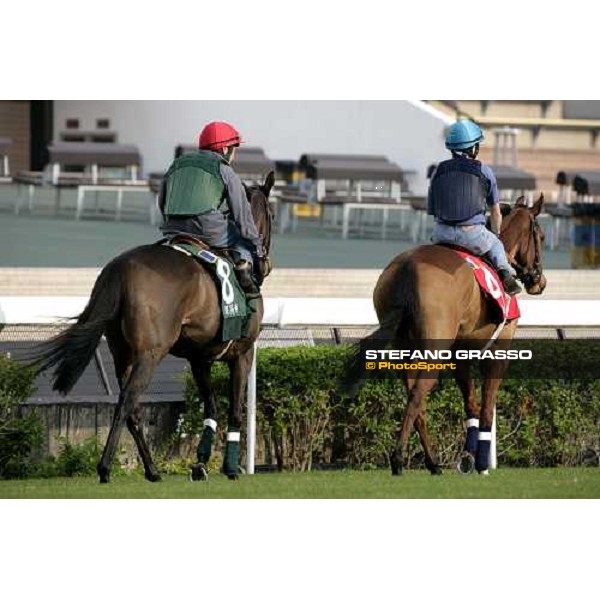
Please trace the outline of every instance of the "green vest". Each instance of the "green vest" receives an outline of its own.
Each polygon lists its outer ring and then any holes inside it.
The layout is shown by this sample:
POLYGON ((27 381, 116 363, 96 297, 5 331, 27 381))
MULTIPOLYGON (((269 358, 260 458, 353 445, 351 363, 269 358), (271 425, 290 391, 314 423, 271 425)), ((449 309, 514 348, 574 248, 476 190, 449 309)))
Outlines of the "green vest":
POLYGON ((214 211, 219 207, 225 196, 225 185, 220 172, 220 164, 228 164, 225 158, 213 152, 201 150, 197 152, 185 154, 175 159, 165 176, 166 184, 166 195, 164 212, 165 216, 198 215, 214 211))

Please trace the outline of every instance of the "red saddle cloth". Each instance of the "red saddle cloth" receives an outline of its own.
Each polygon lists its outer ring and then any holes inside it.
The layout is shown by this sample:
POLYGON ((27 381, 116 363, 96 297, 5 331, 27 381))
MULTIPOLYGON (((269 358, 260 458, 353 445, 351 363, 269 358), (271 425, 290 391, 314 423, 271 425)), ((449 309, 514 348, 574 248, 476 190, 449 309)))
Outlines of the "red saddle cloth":
POLYGON ((516 297, 510 296, 504 292, 503 286, 497 273, 479 257, 473 255, 463 251, 455 250, 471 267, 474 275, 478 283, 484 292, 497 306, 501 312, 502 317, 507 320, 515 319, 520 317, 520 311, 516 297))

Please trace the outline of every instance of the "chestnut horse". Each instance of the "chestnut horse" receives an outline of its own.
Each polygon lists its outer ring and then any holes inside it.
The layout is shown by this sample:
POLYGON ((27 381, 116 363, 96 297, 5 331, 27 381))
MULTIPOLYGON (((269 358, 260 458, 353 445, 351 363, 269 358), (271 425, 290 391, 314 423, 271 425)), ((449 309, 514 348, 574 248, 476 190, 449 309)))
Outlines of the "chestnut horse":
MULTIPOLYGON (((54 367, 53 388, 65 395, 71 390, 90 361, 103 333, 113 357, 120 392, 111 427, 97 470, 101 483, 107 483, 122 429, 125 424, 135 442, 144 466, 145 476, 148 481, 160 481, 160 475, 154 463, 142 429, 140 400, 158 364, 168 353, 188 360, 200 394, 204 398, 205 420, 198 453, 198 463, 192 469, 192 479, 205 479, 216 428, 216 404, 211 389, 211 366, 215 360, 227 361, 231 378, 227 441, 223 470, 230 479, 237 478, 239 463, 239 439, 247 379, 253 359, 253 343, 259 334, 263 311, 262 297, 250 321, 248 337, 229 343, 220 341, 221 317, 220 297, 213 276, 199 261, 169 247, 155 244, 135 248, 116 257, 103 269, 95 283, 89 302, 75 324, 37 349, 34 355, 38 372, 54 367)), ((272 171, 261 186, 248 187, 246 191, 258 232, 263 238, 265 260, 259 266, 262 276, 267 276, 271 266, 268 257, 271 240, 272 213, 268 199, 275 178, 272 171)))
MULTIPOLYGON (((375 287, 373 298, 380 327, 365 339, 406 346, 407 340, 444 340, 449 350, 459 340, 467 341, 471 348, 483 348, 491 339, 497 327, 497 315, 477 283, 471 269, 460 255, 449 247, 432 244, 421 246, 397 256, 384 270, 375 287)), ((479 473, 488 474, 491 431, 497 392, 508 365, 507 361, 490 360, 479 363, 483 380, 480 406, 477 400, 468 362, 459 361, 454 377, 463 396, 466 415, 467 435, 465 450, 471 470, 473 461, 479 473)), ((542 212, 543 200, 542 194, 530 209, 521 197, 509 212, 505 211, 500 237, 510 261, 529 294, 541 294, 547 284, 542 271, 541 252, 544 235, 535 218, 542 212)), ((391 474, 401 475, 409 437, 414 424, 424 449, 426 466, 432 474, 440 474, 441 470, 429 437, 426 421, 426 397, 438 382, 433 372, 420 378, 418 370, 404 380, 408 393, 408 401, 402 425, 398 432, 396 444, 390 455, 391 474)), ((362 357, 357 354, 348 369, 344 386, 356 390, 357 376, 362 367, 362 357)), ((518 321, 514 319, 506 323, 494 344, 505 343, 514 336, 518 321)))

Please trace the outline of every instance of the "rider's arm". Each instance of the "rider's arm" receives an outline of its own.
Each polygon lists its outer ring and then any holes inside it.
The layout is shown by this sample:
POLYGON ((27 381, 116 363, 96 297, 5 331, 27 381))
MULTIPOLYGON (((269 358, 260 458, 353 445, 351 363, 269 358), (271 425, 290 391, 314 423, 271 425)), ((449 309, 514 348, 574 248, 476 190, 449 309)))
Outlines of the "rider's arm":
POLYGON ((500 233, 501 229, 502 220, 502 216, 499 203, 497 203, 492 206, 491 210, 490 219, 491 231, 497 235, 500 233))
POLYGON ((158 204, 161 215, 164 217, 164 211, 166 199, 166 181, 164 178, 161 182, 158 201, 158 204))
POLYGON ((486 197, 486 204, 491 208, 490 221, 491 229, 493 233, 498 234, 500 233, 502 221, 502 217, 500 209, 500 198, 496 178, 491 168, 486 165, 482 165, 482 172, 489 181, 489 191, 486 197))
POLYGON ((227 189, 227 199, 233 220, 239 228, 241 236, 251 242, 255 245, 258 257, 262 255, 262 239, 257 230, 246 194, 240 179, 229 165, 221 164, 220 171, 227 189))
POLYGON ((433 203, 432 192, 432 188, 431 184, 433 180, 433 178, 435 174, 435 169, 431 174, 431 176, 429 180, 429 185, 427 199, 427 214, 430 215, 435 215, 433 203))
POLYGON ((434 212, 432 196, 431 183, 428 190, 427 205, 427 213, 428 215, 432 215, 436 214, 434 212))

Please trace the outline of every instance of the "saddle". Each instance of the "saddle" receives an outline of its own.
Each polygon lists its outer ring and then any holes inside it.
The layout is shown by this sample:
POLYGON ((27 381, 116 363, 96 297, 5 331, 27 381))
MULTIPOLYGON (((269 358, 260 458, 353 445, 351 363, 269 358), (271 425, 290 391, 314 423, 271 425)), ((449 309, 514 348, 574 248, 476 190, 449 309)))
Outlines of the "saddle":
POLYGON ((240 284, 234 264, 228 252, 222 249, 215 251, 207 244, 191 235, 176 233, 160 240, 156 243, 182 252, 202 263, 213 277, 219 293, 222 320, 221 333, 222 342, 226 342, 247 337, 252 315, 256 312, 261 293, 252 295, 247 293, 240 284))
POLYGON ((433 245, 443 246, 455 251, 459 253, 463 253, 468 254, 478 259, 487 265, 495 272, 497 272, 492 262, 488 259, 486 255, 476 255, 470 248, 449 242, 438 242, 433 245))
POLYGON ((520 310, 517 299, 505 293, 501 282, 493 264, 483 256, 476 255, 468 248, 455 244, 442 242, 435 245, 444 246, 458 253, 472 269, 474 276, 482 291, 498 312, 498 319, 506 321, 519 318, 520 314, 520 310))
POLYGON ((208 251, 219 257, 229 261, 233 264, 235 264, 233 257, 227 249, 218 249, 212 248, 207 244, 201 240, 193 236, 183 233, 177 233, 166 238, 167 245, 184 244, 191 246, 199 251, 203 250, 208 251))
POLYGON ((176 233, 163 239, 158 242, 173 246, 182 244, 190 246, 198 253, 203 251, 207 251, 220 258, 227 261, 233 265, 236 272, 236 276, 240 282, 249 300, 260 296, 260 286, 272 268, 272 261, 268 258, 259 261, 253 272, 247 275, 239 274, 235 254, 228 249, 221 249, 213 248, 201 240, 191 235, 184 233, 176 233))

